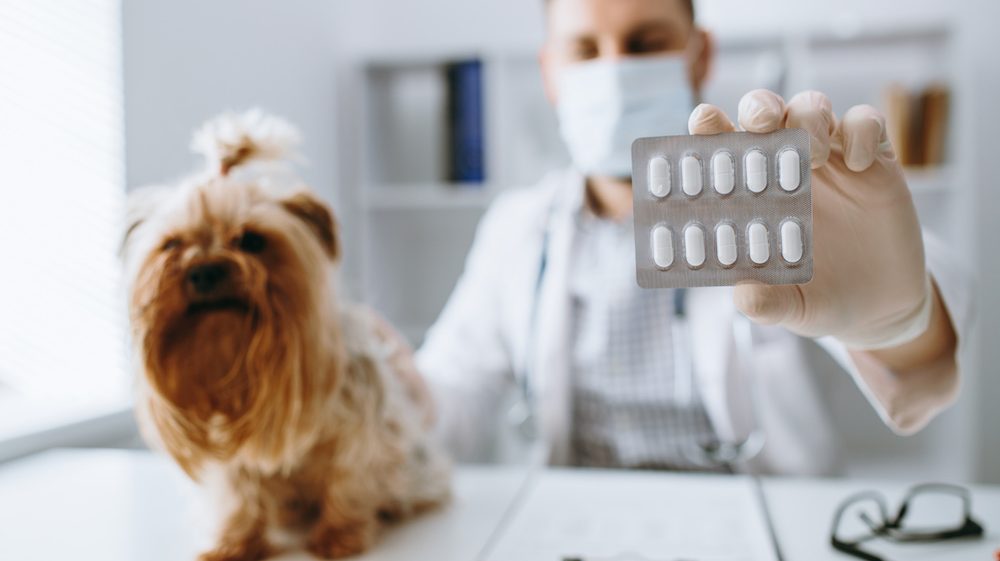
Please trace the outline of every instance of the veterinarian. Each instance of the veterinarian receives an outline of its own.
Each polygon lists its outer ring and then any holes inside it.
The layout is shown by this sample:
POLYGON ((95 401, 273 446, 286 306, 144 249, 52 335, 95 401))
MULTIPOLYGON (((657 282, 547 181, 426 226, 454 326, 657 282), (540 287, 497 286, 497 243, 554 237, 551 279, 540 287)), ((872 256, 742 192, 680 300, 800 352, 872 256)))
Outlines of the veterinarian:
POLYGON ((697 103, 715 56, 712 36, 696 24, 691 0, 547 0, 547 38, 540 55, 544 81, 572 160, 571 168, 553 172, 536 186, 500 195, 481 221, 464 271, 448 303, 415 358, 431 393, 441 434, 460 459, 486 461, 519 422, 545 443, 550 463, 624 468, 706 469, 688 453, 692 445, 760 433, 764 444, 748 465, 767 473, 824 474, 837 469, 836 441, 804 352, 810 338, 828 351, 852 377, 884 422, 900 435, 918 431, 955 399, 959 384, 958 350, 967 338, 970 286, 941 245, 922 233, 902 171, 886 139, 884 117, 869 106, 857 106, 836 117, 825 94, 805 91, 787 100, 763 89, 742 98, 735 121, 718 108, 697 103), (795 126, 811 133, 814 205, 814 279, 802 286, 746 285, 682 291, 639 289, 635 280, 629 152, 632 139, 642 136, 719 133, 736 128, 760 133, 795 126), (750 317, 752 352, 739 344, 739 323, 750 317), (758 400, 748 400, 747 372, 751 372, 758 400), (693 391, 679 393, 685 374, 693 379, 693 391), (686 321, 690 343, 674 328, 686 321))

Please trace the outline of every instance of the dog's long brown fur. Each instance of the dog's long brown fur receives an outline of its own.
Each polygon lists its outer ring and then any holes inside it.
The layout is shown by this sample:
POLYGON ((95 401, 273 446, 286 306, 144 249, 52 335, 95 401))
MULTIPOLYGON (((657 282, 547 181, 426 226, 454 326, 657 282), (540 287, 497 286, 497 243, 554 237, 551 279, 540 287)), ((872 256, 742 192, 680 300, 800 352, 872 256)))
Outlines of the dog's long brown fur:
POLYGON ((265 171, 236 176, 229 172, 250 155, 262 152, 269 139, 253 137, 262 129, 260 116, 227 117, 227 126, 243 133, 233 142, 216 142, 218 166, 174 189, 155 189, 135 196, 125 248, 132 332, 141 368, 138 407, 145 438, 166 450, 191 477, 217 491, 224 516, 216 548, 202 556, 206 560, 257 560, 276 552, 275 528, 304 529, 309 551, 330 559, 357 553, 371 546, 382 517, 398 518, 443 502, 448 495, 447 464, 429 443, 420 411, 386 361, 373 324, 362 309, 340 305, 333 289, 332 270, 340 255, 339 238, 331 212, 305 188, 275 189, 265 171), (226 271, 222 284, 206 297, 191 288, 191 270, 207 263, 226 271))

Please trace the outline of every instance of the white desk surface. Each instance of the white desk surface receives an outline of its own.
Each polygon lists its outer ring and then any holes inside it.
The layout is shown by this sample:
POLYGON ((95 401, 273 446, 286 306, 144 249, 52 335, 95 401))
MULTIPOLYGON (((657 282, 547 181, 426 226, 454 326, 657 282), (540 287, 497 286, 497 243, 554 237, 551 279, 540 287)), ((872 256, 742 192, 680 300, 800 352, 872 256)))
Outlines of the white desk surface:
MULTIPOLYGON (((66 449, 48 452, 0 465, 0 561, 54 561, 73 560, 130 561, 191 561, 211 544, 211 513, 197 487, 168 458, 143 451, 66 449)), ((376 547, 357 561, 476 560, 525 481, 526 470, 492 468, 464 467, 456 472, 453 488, 454 498, 449 507, 390 529, 382 535, 376 547)), ((275 558, 284 561, 302 561, 315 559, 306 553, 291 553, 275 558)))
MULTIPOLYGON (((58 450, 0 465, 0 560, 79 560, 124 561, 191 560, 211 542, 209 518, 197 488, 166 458, 140 451, 104 450, 58 450)), ((564 494, 579 485, 581 494, 603 487, 603 495, 634 492, 634 481, 664 482, 698 487, 718 480, 720 489, 732 484, 723 476, 662 474, 588 471, 549 470, 528 480, 523 468, 463 466, 456 471, 454 502, 447 508, 385 531, 374 550, 356 561, 468 561, 490 557, 509 534, 524 533, 528 526, 519 520, 520 508, 531 505, 540 481, 564 494)), ((786 561, 851 561, 826 545, 832 514, 838 502, 855 491, 874 488, 885 492, 892 506, 907 486, 903 484, 838 480, 765 479, 765 490, 786 561)), ((1000 487, 972 486, 974 515, 988 529, 985 540, 926 546, 871 547, 876 551, 894 553, 893 561, 934 559, 948 561, 993 561, 993 552, 1000 547, 1000 487)), ((284 561, 313 559, 304 553, 290 553, 279 558, 284 561)))
MULTIPOLYGON (((833 514, 840 503, 855 492, 877 490, 885 495, 891 515, 895 515, 903 495, 912 484, 904 482, 798 479, 772 479, 765 480, 766 495, 785 559, 789 561, 803 560, 816 561, 850 561, 856 558, 839 553, 827 545, 831 529, 833 514)), ((864 548, 893 561, 995 561, 994 551, 1000 550, 1000 487, 971 485, 973 517, 987 530, 982 540, 967 540, 917 545, 891 545, 879 540, 870 541, 864 548)), ((958 514, 957 501, 943 502, 936 497, 928 497, 913 507, 907 517, 907 522, 919 525, 922 512, 945 512, 958 514)), ((857 520, 852 516, 848 522, 857 520)))

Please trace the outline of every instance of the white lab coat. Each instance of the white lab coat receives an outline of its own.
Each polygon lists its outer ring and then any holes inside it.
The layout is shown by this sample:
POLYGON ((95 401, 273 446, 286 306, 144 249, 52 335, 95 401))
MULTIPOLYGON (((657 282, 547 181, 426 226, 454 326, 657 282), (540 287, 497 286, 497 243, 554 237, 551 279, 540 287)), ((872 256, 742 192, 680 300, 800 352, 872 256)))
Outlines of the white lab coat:
MULTIPOLYGON (((495 460, 495 449, 510 431, 507 414, 512 392, 519 396, 516 374, 529 371, 537 426, 550 449, 550 463, 563 464, 570 460, 570 294, 568 286, 574 217, 584 191, 584 180, 578 173, 568 170, 552 173, 533 188, 513 190, 498 197, 480 223, 462 275, 442 313, 417 354, 418 365, 434 393, 442 439, 459 459, 473 461, 495 460), (544 240, 548 237, 547 266, 538 293, 535 323, 531 319, 544 240)), ((837 468, 836 441, 804 355, 804 340, 781 328, 753 326, 753 356, 736 356, 732 324, 736 313, 730 288, 690 289, 688 304, 696 379, 714 430, 724 439, 747 434, 756 422, 767 440, 753 467, 764 473, 797 474, 828 474, 837 468), (759 393, 758 421, 748 409, 739 369, 752 360, 759 393)), ((947 371, 909 383, 864 357, 852 359, 844 347, 830 337, 818 341, 849 372, 883 420, 900 434, 915 431, 954 399, 958 371, 947 371)), ((969 315, 967 281, 952 264, 944 262, 946 255, 937 242, 927 238, 927 263, 953 319, 961 343, 965 341, 969 315)))

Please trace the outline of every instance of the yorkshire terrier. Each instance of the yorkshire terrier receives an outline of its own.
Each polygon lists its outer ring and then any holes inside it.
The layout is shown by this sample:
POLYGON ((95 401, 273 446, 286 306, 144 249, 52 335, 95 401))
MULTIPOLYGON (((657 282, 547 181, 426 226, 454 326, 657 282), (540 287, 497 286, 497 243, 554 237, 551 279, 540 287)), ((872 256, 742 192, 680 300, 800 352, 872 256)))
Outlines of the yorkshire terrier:
POLYGON ((342 248, 331 210, 298 181, 287 164, 298 135, 285 121, 253 111, 211 120, 196 134, 193 146, 207 156, 209 169, 174 186, 140 189, 130 197, 124 252, 132 337, 141 371, 137 409, 144 436, 152 445, 166 450, 190 477, 217 492, 222 512, 220 533, 214 549, 201 555, 203 561, 260 560, 289 547, 287 536, 298 533, 311 553, 326 559, 361 553, 372 544, 383 522, 402 518, 446 502, 450 487, 448 462, 431 441, 427 400, 420 399, 404 363, 389 348, 400 337, 365 309, 342 302, 334 289, 334 273, 342 248))

